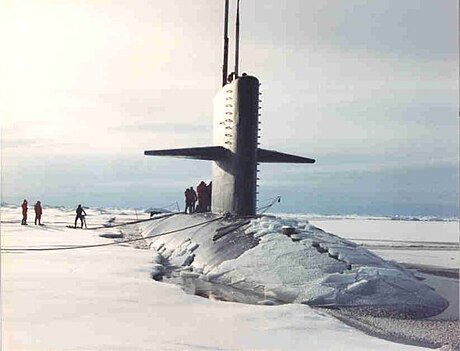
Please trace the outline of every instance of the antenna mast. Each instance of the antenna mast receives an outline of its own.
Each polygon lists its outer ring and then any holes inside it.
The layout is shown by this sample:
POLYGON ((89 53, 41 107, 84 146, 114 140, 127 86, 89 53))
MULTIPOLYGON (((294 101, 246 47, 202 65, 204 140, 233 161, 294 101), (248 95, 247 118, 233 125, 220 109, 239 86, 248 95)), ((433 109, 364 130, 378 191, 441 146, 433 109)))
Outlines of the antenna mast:
POLYGON ((228 70, 228 40, 229 42, 228 33, 228 24, 229 4, 229 0, 225 0, 224 24, 224 46, 223 59, 222 80, 222 86, 226 85, 227 80, 228 70))
POLYGON ((239 77, 238 76, 239 64, 239 25, 240 27, 239 18, 239 6, 240 0, 237 0, 237 8, 236 19, 235 38, 235 69, 234 67, 235 78, 239 77))

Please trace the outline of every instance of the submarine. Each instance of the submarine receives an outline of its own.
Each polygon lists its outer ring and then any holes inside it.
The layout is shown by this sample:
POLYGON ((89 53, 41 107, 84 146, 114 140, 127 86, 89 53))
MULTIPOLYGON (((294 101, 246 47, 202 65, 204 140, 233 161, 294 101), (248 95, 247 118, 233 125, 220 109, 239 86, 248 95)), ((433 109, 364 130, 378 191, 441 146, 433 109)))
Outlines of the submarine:
POLYGON ((231 300, 264 304, 299 303, 320 307, 360 310, 364 308, 367 314, 421 318, 437 315, 447 308, 448 302, 433 290, 396 262, 385 260, 363 247, 312 225, 306 219, 296 220, 256 214, 257 165, 264 162, 313 164, 315 159, 259 148, 259 80, 254 76, 239 73, 239 0, 236 4, 235 43, 235 69, 228 76, 228 26, 229 0, 224 1, 224 50, 222 72, 222 86, 214 98, 213 146, 151 150, 143 151, 146 156, 165 156, 212 161, 212 195, 211 212, 160 216, 156 220, 141 222, 134 228, 121 229, 128 236, 133 229, 144 238, 152 252, 152 278, 193 286, 196 294, 209 296, 201 291, 219 286, 231 300))
POLYGON ((228 78, 228 1, 226 1, 224 19, 224 48, 222 72, 222 87, 214 98, 213 131, 213 145, 202 147, 143 151, 146 156, 167 156, 212 161, 212 188, 211 211, 215 213, 228 213, 234 215, 247 216, 256 215, 257 175, 257 164, 262 163, 303 163, 308 164, 315 163, 314 159, 259 148, 259 88, 260 83, 256 77, 245 74, 239 75, 239 1, 237 2, 235 32, 235 65, 234 70, 228 78))

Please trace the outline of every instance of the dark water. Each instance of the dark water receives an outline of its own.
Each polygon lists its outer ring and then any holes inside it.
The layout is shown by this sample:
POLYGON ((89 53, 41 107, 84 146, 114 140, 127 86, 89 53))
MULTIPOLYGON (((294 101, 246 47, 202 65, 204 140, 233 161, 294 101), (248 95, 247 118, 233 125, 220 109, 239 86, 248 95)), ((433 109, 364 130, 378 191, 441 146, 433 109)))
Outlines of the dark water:
POLYGON ((224 301, 258 305, 262 304, 267 305, 278 305, 293 302, 291 301, 281 301, 272 297, 268 298, 263 295, 253 291, 238 289, 228 285, 205 281, 201 279, 188 277, 180 277, 177 273, 168 274, 163 281, 181 286, 186 293, 199 296, 206 298, 220 301, 224 301))

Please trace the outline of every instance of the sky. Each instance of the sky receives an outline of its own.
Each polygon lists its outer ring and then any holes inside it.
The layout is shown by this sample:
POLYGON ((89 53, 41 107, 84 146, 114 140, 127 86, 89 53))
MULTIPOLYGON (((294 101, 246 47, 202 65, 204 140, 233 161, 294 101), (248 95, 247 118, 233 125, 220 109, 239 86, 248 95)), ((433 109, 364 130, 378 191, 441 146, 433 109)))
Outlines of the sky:
MULTIPOLYGON (((358 1, 241 0, 240 71, 257 76, 262 85, 261 147, 316 158, 315 165, 261 165, 260 202, 280 195, 283 201, 273 210, 303 213, 385 215, 428 215, 454 217, 458 216, 458 3, 453 0, 358 1)), ((1 33, 4 52, 1 56, 2 136, 2 202, 19 203, 25 198, 51 205, 74 205, 126 207, 166 206, 177 201, 183 208, 183 188, 211 178, 211 166, 209 162, 145 157, 143 150, 212 145, 212 101, 221 84, 223 20, 223 1, 212 0, 128 1, 52 1, 1 2, 1 33)), ((231 23, 234 19, 234 1, 231 1, 231 23)), ((230 49, 233 50, 233 29, 230 36, 230 49)))

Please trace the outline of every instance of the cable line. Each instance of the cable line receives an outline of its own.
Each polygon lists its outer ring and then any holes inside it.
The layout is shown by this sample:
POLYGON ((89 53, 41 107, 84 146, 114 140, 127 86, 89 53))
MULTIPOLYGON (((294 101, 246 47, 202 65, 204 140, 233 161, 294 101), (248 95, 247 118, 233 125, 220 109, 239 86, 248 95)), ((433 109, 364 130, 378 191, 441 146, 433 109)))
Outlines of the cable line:
MULTIPOLYGON (((197 227, 223 219, 226 216, 221 216, 216 218, 192 225, 158 234, 135 239, 131 239, 122 241, 109 243, 88 245, 83 245, 63 247, 55 247, 33 248, 1 248, 1 251, 57 251, 79 249, 101 247, 115 245, 133 242, 162 236, 178 232, 197 227)), ((142 220, 143 222, 147 220, 142 220)))
MULTIPOLYGON (((258 214, 260 215, 264 214, 267 210, 273 206, 276 202, 280 202, 281 198, 281 196, 278 196, 274 198, 273 199, 268 205, 260 207, 256 209, 258 211, 263 210, 258 214)), ((267 199, 266 201, 268 201, 267 199)))
MULTIPOLYGON (((152 218, 138 220, 130 222, 128 222, 112 225, 102 225, 102 226, 86 228, 88 230, 107 229, 133 224, 141 223, 154 220, 159 219, 170 217, 178 213, 170 213, 164 215, 152 218)), ((70 226, 69 228, 75 228, 71 226, 70 226)))

